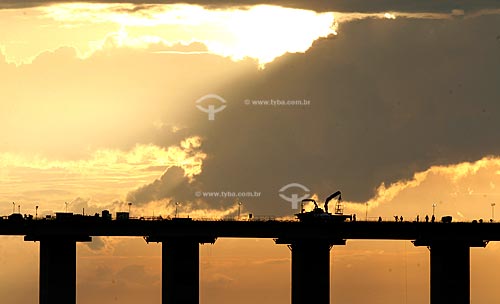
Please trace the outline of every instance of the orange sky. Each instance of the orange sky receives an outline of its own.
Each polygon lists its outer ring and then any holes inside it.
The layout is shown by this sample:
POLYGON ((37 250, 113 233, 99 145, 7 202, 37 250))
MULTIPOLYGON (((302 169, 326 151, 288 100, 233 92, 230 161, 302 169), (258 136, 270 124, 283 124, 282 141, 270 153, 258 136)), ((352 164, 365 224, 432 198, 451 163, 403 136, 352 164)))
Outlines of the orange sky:
MULTIPOLYGON (((500 23, 497 10, 487 10, 468 15, 460 10, 417 12, 385 10, 374 12, 318 12, 265 5, 245 8, 207 8, 191 5, 159 5, 136 10, 134 4, 84 4, 79 3, 0 10, 0 214, 9 215, 14 205, 33 215, 38 204, 41 216, 64 210, 93 213, 107 208, 114 212, 126 210, 128 200, 135 199, 131 216, 173 215, 176 201, 181 201, 180 215, 198 218, 221 218, 237 214, 236 198, 216 202, 193 196, 194 191, 259 191, 266 195, 260 198, 241 198, 243 214, 271 215, 290 218, 294 213, 268 182, 274 179, 279 186, 295 181, 304 183, 320 198, 345 184, 349 190, 359 185, 359 193, 344 193, 345 213, 356 213, 359 219, 402 215, 408 220, 431 213, 435 202, 437 216, 450 215, 457 221, 491 218, 491 203, 498 202, 500 182, 500 152, 489 132, 496 135, 498 89, 488 84, 499 78, 499 38, 487 31, 500 23), (228 99, 228 106, 211 125, 193 103, 202 95, 218 92, 228 99), (244 98, 312 98, 312 108, 253 108, 242 103, 244 98), (470 125, 456 125, 455 119, 431 132, 425 127, 448 116, 470 125), (391 124, 381 129, 372 118, 381 107, 391 124), (381 63, 382 70, 355 64, 363 59, 381 63), (393 156, 379 149, 385 142, 395 143, 393 156), (321 126, 319 116, 332 112, 331 122, 321 126), (467 45, 477 58, 462 56, 462 45, 467 45), (426 65, 411 59, 446 58, 426 65), (355 141, 366 134, 367 147, 359 147, 355 141), (409 133, 395 134, 394 130, 412 125, 409 133), (348 135, 329 138, 331 128, 348 135), (399 57, 407 56, 406 67, 395 63, 399 57), (317 172, 325 168, 331 169, 325 178, 317 172), (360 82, 375 83, 373 87, 358 87, 360 82), (459 84, 445 81, 465 76, 459 84), (419 104, 418 100, 431 100, 432 106, 419 104), (443 136, 434 142, 425 142, 431 136, 443 136), (312 128, 301 134, 303 122, 312 128), (403 83, 394 84, 391 72, 403 83), (417 55, 405 53, 405 47, 414 50, 417 55), (375 108, 375 95, 383 101, 375 108), (361 107, 350 109, 360 99, 361 107), (325 141, 339 145, 322 146, 325 141), (325 75, 335 75, 335 82, 325 75)), ((382 241, 348 241, 347 246, 332 249, 332 297, 336 303, 427 303, 429 290, 429 261, 427 248, 416 248, 409 242, 382 241)), ((290 252, 284 245, 274 245, 272 240, 219 239, 215 245, 201 245, 201 303, 290 303, 290 252)), ((160 303, 160 245, 146 243, 140 238, 95 238, 92 244, 78 244, 78 303, 160 303)), ((0 246, 0 297, 3 303, 36 303, 38 295, 38 245, 15 237, 3 237, 0 246)), ((500 268, 499 245, 492 243, 485 249, 472 249, 471 290, 472 303, 494 303, 500 296, 494 284, 495 269, 500 268)))

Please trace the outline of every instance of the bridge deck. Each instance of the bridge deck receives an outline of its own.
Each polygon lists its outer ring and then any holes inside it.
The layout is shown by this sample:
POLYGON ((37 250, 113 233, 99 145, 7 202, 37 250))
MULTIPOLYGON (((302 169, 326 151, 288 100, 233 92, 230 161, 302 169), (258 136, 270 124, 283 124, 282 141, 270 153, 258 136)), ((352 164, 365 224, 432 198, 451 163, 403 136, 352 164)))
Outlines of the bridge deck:
POLYGON ((70 220, 0 220, 0 235, 52 236, 56 237, 69 236, 152 236, 172 238, 179 237, 214 238, 268 238, 295 239, 299 238, 316 239, 348 239, 415 240, 482 241, 500 241, 500 223, 475 223, 457 222, 451 223, 433 222, 368 222, 362 221, 350 222, 308 223, 288 221, 213 221, 179 220, 160 220, 150 221, 134 219, 124 220, 107 220, 90 218, 85 218, 70 220))

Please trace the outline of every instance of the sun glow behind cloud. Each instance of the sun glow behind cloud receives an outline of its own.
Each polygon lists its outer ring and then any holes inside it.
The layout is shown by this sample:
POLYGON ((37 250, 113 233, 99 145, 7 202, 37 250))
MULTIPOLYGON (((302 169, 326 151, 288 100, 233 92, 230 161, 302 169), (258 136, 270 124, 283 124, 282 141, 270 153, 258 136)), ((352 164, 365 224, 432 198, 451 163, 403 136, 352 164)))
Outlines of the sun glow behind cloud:
POLYGON ((41 52, 64 46, 76 47, 80 58, 87 58, 96 51, 109 47, 126 47, 147 49, 154 45, 156 51, 161 51, 161 46, 167 47, 176 44, 188 45, 194 42, 202 42, 208 52, 237 60, 248 58, 255 59, 261 67, 286 53, 306 52, 316 39, 336 34, 337 24, 332 13, 318 13, 311 11, 266 5, 241 8, 216 9, 207 9, 200 6, 180 4, 138 6, 131 4, 109 4, 69 3, 22 10, 28 17, 15 17, 21 13, 14 10, 1 13, 12 19, 26 24, 25 30, 20 32, 21 26, 17 27, 17 35, 24 43, 14 45, 13 40, 0 41, 0 45, 4 44, 7 59, 18 64, 29 63, 41 52), (19 52, 14 56, 15 49, 30 48, 30 56, 20 57, 19 52), (32 27, 38 28, 43 39, 33 36, 32 27))
POLYGON ((393 19, 397 18, 420 19, 449 19, 466 17, 463 11, 455 10, 449 13, 420 13, 390 12, 368 13, 347 13, 331 12, 319 13, 307 10, 268 5, 230 7, 223 9, 211 9, 196 5, 174 4, 139 5, 128 3, 111 4, 83 3, 63 3, 24 9, 0 10, 0 52, 5 54, 8 63, 29 64, 41 53, 55 50, 61 47, 74 47, 81 59, 88 58, 97 51, 110 48, 133 48, 160 53, 181 52, 167 48, 177 45, 189 45, 197 41, 203 45, 204 49, 184 50, 187 55, 206 52, 230 58, 237 61, 247 58, 255 59, 261 68, 286 53, 304 53, 309 49, 315 40, 337 34, 339 23, 349 22, 364 19, 393 19), (10 24, 17 24, 13 28, 10 24))

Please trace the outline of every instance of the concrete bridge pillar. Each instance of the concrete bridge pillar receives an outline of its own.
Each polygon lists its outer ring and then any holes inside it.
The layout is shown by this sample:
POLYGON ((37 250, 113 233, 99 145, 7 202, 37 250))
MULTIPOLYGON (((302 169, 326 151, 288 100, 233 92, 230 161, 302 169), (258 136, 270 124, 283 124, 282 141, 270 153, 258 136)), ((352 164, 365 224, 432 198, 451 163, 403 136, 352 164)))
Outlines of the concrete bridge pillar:
POLYGON ((417 246, 427 246, 430 251, 430 304, 437 304, 449 303, 458 304, 470 304, 470 247, 485 247, 487 243, 483 241, 473 242, 468 242, 448 240, 436 241, 420 241, 418 240, 413 242, 417 246))
POLYGON ((165 238, 164 237, 146 237, 147 242, 162 242, 162 304, 199 304, 199 244, 210 243, 214 245, 216 238, 165 238))
POLYGON ((91 237, 71 236, 50 237, 36 236, 29 236, 25 236, 25 241, 40 241, 40 247, 39 285, 39 304, 46 304, 62 303, 69 304, 76 303, 76 242, 87 242, 91 241, 91 237))
POLYGON ((295 240, 279 239, 275 239, 276 244, 288 244, 291 251, 291 304, 307 304, 311 303, 320 304, 330 304, 330 251, 333 245, 345 245, 345 240, 302 239, 295 240))

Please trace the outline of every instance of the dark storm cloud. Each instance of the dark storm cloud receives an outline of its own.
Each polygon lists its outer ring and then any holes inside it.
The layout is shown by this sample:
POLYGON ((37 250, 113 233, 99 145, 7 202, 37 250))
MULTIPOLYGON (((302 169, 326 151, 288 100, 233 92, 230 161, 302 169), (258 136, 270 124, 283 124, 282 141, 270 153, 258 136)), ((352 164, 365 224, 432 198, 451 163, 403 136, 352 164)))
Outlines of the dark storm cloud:
MULTIPOLYGON (((263 4, 268 4, 321 11, 352 12, 361 12, 366 13, 392 11, 403 12, 435 12, 448 13, 455 9, 462 9, 468 12, 476 11, 486 9, 491 9, 500 8, 500 4, 495 0, 464 0, 460 1, 452 0, 445 0, 441 1, 431 0, 422 0, 418 1, 412 0, 323 0, 319 1, 293 0, 262 1, 258 0, 240 0, 236 1, 222 0, 186 0, 182 1, 154 0, 135 0, 131 1, 115 0, 91 0, 85 2, 96 3, 131 3, 141 5, 136 9, 141 9, 146 7, 150 4, 162 4, 183 3, 203 5, 209 7, 230 7, 263 4)), ((0 2, 0 8, 10 8, 31 7, 57 3, 74 2, 82 2, 80 1, 16 1, 7 0, 0 2)))
MULTIPOLYGON (((202 135, 205 140, 203 151, 215 157, 205 160, 202 173, 197 179, 206 191, 225 189, 259 191, 264 194, 259 198, 241 198, 247 208, 263 214, 291 213, 290 204, 279 198, 278 191, 283 185, 293 182, 303 183, 322 198, 338 189, 343 191, 344 199, 361 202, 370 198, 381 183, 390 183, 411 178, 415 172, 426 170, 433 165, 444 165, 479 159, 486 155, 500 155, 500 142, 497 137, 500 126, 500 92, 497 87, 500 82, 500 47, 497 41, 500 16, 490 16, 467 20, 408 20, 382 21, 372 20, 351 23, 342 27, 337 38, 318 41, 306 54, 287 55, 277 60, 262 71, 248 74, 230 84, 224 89, 214 87, 214 92, 223 96, 229 103, 227 109, 217 114, 215 121, 208 121, 206 114, 192 107, 192 116, 199 118, 190 122, 193 132, 202 135), (244 99, 311 99, 311 106, 299 107, 245 106, 244 99)), ((227 205, 233 204, 233 200, 227 199, 227 205)))
MULTIPOLYGON (((300 182, 322 198, 338 189, 343 191, 344 199, 362 202, 373 196, 377 186, 411 178, 415 172, 423 171, 434 165, 445 165, 480 159, 486 155, 500 155, 498 132, 500 128, 500 92, 497 87, 500 82, 500 46, 497 40, 500 16, 488 16, 467 20, 367 20, 349 23, 341 27, 339 37, 317 41, 307 53, 283 56, 261 71, 251 71, 222 88, 216 87, 206 93, 218 93, 227 100, 229 106, 212 121, 194 106, 195 96, 185 102, 187 109, 191 108, 190 120, 181 122, 204 138, 203 151, 210 156, 204 163, 202 174, 196 177, 196 186, 188 184, 179 168, 167 173, 160 179, 130 194, 141 202, 169 197, 195 201, 194 191, 261 191, 263 196, 256 198, 240 197, 247 209, 259 214, 291 214, 290 203, 278 197, 278 190, 287 183, 300 182), (311 106, 283 107, 244 105, 245 99, 309 99, 311 106)), ((214 206, 234 204, 234 199, 204 199, 214 206)))
POLYGON ((174 197, 178 200, 189 200, 193 199, 194 191, 188 180, 184 175, 183 169, 179 167, 171 167, 165 171, 161 178, 156 180, 152 183, 139 188, 137 190, 130 192, 127 196, 127 201, 133 202, 136 205, 141 205, 153 201, 158 201, 167 198, 174 197))

